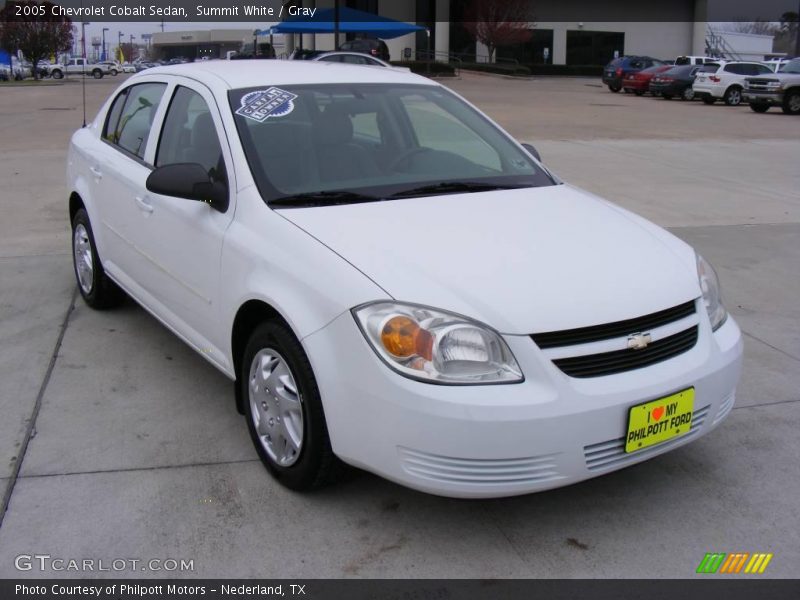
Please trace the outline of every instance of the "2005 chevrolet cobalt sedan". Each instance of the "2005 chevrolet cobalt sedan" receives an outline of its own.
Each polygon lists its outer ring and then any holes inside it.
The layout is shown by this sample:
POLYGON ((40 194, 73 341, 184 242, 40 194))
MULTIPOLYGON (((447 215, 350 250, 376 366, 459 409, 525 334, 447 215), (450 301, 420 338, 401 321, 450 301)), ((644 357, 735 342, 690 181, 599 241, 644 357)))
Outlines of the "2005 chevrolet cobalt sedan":
POLYGON ((152 69, 130 78, 110 97, 93 122, 73 135, 68 158, 69 205, 75 273, 82 298, 95 309, 113 306, 126 293, 236 383, 236 401, 261 459, 277 479, 292 489, 309 489, 334 478, 343 461, 416 489, 449 496, 490 497, 520 494, 566 485, 637 463, 695 440, 717 426, 732 409, 742 354, 741 332, 722 306, 715 270, 688 245, 632 213, 564 183, 541 164, 533 147, 520 145, 472 105, 440 85, 403 71, 324 63, 208 61, 204 63, 152 69))

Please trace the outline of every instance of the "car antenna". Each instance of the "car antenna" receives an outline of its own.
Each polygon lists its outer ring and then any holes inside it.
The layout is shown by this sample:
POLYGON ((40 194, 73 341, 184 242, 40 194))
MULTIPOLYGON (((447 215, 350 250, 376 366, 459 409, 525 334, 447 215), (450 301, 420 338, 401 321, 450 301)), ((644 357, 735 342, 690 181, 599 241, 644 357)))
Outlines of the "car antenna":
MULTIPOLYGON (((82 128, 85 128, 87 124, 86 119, 86 77, 87 61, 86 54, 85 31, 85 24, 83 21, 81 24, 82 34, 81 32, 82 37, 81 41, 82 47, 83 68, 82 81, 82 95, 83 123, 82 128)), ((81 15, 83 15, 83 0, 81 0, 80 5, 81 11, 81 15)))

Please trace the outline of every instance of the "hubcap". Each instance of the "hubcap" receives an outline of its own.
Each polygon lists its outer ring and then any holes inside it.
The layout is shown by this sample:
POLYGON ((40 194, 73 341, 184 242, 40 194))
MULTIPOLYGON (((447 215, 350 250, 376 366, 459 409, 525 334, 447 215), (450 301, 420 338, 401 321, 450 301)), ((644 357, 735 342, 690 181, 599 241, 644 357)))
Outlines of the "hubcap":
POLYGON ((93 285, 93 259, 90 239, 87 231, 83 224, 79 224, 75 229, 73 238, 74 258, 78 282, 85 295, 91 293, 93 285))
POLYGON ((740 103, 741 97, 740 93, 738 90, 734 90, 730 92, 729 97, 729 103, 732 105, 737 105, 740 103))
POLYGON ((281 355, 272 349, 262 349, 255 356, 251 364, 249 382, 249 396, 251 416, 261 445, 271 459, 277 464, 283 467, 289 467, 298 460, 302 447, 304 426, 302 400, 294 378, 286 362, 281 355))
POLYGON ((683 95, 685 99, 689 100, 693 99, 694 95, 693 89, 691 87, 684 89, 684 93, 683 95))
POLYGON ((789 107, 792 112, 800 112, 800 94, 793 94, 789 99, 789 107))

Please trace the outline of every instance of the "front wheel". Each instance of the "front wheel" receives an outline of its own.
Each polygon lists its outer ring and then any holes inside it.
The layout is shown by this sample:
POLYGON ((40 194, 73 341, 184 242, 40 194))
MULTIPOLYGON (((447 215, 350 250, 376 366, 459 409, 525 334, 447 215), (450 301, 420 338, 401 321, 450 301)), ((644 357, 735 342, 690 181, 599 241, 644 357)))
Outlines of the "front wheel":
POLYGON ((622 89, 620 85, 610 84, 609 83, 608 88, 612 93, 617 93, 622 89))
POLYGON ((796 115, 800 114, 800 91, 796 90, 792 90, 785 95, 783 103, 782 109, 785 114, 789 114, 796 115))
POLYGON ((80 209, 75 215, 72 222, 72 248, 74 270, 80 293, 86 303, 94 309, 101 309, 110 308, 119 304, 124 299, 124 294, 116 284, 106 275, 98 255, 90 221, 85 209, 80 209))
POLYGON ((92 76, 96 79, 100 79, 103 77, 103 73, 101 70, 97 69, 96 69, 92 71, 92 76))
POLYGON ((57 71, 53 71, 51 75, 53 79, 62 79, 63 77, 63 73, 59 70, 55 70, 57 71))
POLYGON ((341 464, 332 451, 319 391, 310 363, 300 343, 286 325, 277 321, 268 321, 255 329, 245 349, 239 374, 242 396, 247 401, 246 416, 250 435, 260 458, 272 475, 288 488, 300 491, 312 489, 335 479, 341 464))
POLYGON ((710 96, 706 96, 704 97, 703 98, 703 102, 708 105, 712 105, 714 104, 716 100, 714 97, 710 96))
POLYGON ((730 87, 726 92, 723 98, 726 105, 731 106, 737 106, 741 103, 742 97, 741 89, 737 87, 730 87))
POLYGON ((757 113, 764 113, 768 111, 770 107, 769 104, 763 103, 750 103, 749 105, 751 110, 757 113))
POLYGON ((116 69, 112 69, 110 72, 110 73, 112 76, 116 76, 118 75, 118 71, 116 69))

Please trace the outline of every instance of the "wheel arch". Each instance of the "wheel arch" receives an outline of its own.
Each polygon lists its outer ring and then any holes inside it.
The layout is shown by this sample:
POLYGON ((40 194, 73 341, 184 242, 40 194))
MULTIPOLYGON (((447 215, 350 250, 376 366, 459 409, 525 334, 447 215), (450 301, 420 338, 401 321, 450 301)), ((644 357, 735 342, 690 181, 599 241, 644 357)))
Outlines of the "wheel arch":
POLYGON ((242 396, 239 376, 243 354, 251 333, 258 325, 268 320, 279 320, 291 330, 291 327, 286 320, 277 309, 262 299, 250 299, 240 306, 235 316, 231 330, 231 355, 235 377, 235 399, 237 409, 241 414, 245 414, 244 398, 242 396))
POLYGON ((70 194, 69 201, 69 219, 71 224, 74 218, 78 211, 82 208, 86 210, 85 204, 82 198, 78 192, 74 191, 70 194))

